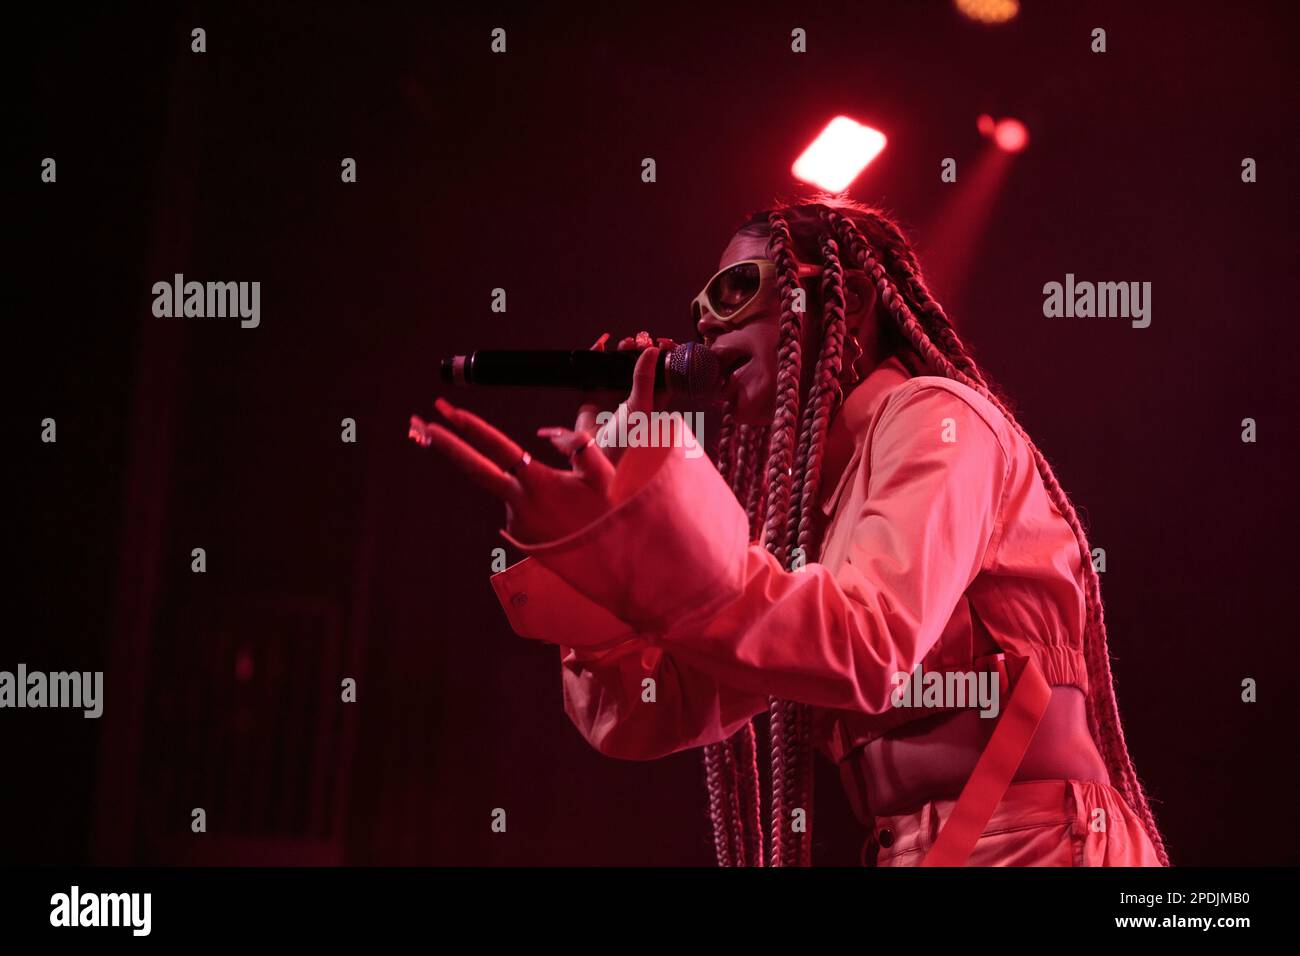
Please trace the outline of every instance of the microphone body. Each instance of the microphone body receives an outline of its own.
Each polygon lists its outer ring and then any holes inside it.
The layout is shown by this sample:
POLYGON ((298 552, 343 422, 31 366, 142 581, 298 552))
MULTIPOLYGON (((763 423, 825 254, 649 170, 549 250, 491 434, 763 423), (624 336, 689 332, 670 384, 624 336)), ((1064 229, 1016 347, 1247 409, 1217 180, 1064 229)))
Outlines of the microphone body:
MULTIPOLYGON (((585 390, 629 391, 635 366, 641 352, 636 350, 597 351, 591 350, 479 350, 469 354, 442 359, 441 378, 444 383, 483 386, 504 386, 585 390)), ((704 344, 691 342, 664 352, 656 368, 655 389, 673 396, 697 400, 714 400, 720 391, 722 378, 717 358, 704 344)))

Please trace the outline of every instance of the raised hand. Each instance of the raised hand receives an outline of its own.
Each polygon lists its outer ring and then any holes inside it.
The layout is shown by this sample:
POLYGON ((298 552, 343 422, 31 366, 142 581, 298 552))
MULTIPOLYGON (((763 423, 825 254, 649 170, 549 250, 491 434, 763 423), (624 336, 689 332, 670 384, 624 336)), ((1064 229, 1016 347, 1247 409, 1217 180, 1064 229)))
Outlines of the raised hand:
POLYGON ((475 414, 458 408, 440 397, 434 404, 451 428, 422 420, 419 416, 411 416, 409 436, 418 443, 441 452, 472 481, 498 497, 506 504, 506 530, 523 543, 537 543, 561 538, 589 524, 612 507, 610 491, 615 467, 596 447, 593 435, 574 435, 565 442, 572 466, 570 470, 556 469, 533 459, 517 443, 475 414))

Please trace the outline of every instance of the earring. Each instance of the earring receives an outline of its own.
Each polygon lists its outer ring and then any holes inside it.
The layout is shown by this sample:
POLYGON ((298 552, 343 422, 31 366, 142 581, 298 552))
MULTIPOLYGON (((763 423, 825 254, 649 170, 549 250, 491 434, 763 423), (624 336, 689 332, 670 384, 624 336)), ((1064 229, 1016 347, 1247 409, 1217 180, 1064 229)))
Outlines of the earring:
POLYGON ((830 389, 833 395, 830 408, 832 413, 843 403, 844 395, 844 388, 839 379, 830 381, 830 389))
POLYGON ((856 385, 862 377, 856 367, 856 363, 862 356, 864 352, 853 330, 847 330, 845 337, 844 354, 841 371, 839 378, 840 383, 850 386, 856 385))

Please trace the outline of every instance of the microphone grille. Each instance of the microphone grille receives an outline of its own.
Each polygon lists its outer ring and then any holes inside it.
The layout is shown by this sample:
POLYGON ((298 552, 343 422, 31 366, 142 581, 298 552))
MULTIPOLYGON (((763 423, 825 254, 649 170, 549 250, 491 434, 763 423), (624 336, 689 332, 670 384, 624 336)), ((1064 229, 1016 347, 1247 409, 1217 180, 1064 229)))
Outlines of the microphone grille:
POLYGON ((707 401, 717 396, 721 389, 721 369, 716 355, 702 343, 688 342, 674 348, 669 356, 667 367, 667 384, 670 392, 684 395, 693 400, 707 401))

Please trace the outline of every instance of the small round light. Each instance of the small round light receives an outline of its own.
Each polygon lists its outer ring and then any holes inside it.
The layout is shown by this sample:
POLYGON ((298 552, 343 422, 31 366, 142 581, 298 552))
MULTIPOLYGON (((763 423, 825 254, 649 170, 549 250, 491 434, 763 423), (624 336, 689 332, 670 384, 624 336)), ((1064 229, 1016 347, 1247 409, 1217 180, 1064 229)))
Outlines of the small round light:
POLYGON ((1019 12, 1019 0, 954 0, 956 9, 965 16, 978 22, 989 24, 1004 23, 1014 18, 1019 12))
POLYGON ((1028 133, 1025 125, 1018 120, 1008 118, 998 121, 994 133, 994 140, 1000 149, 1009 153, 1015 153, 1024 149, 1028 142, 1028 133))

